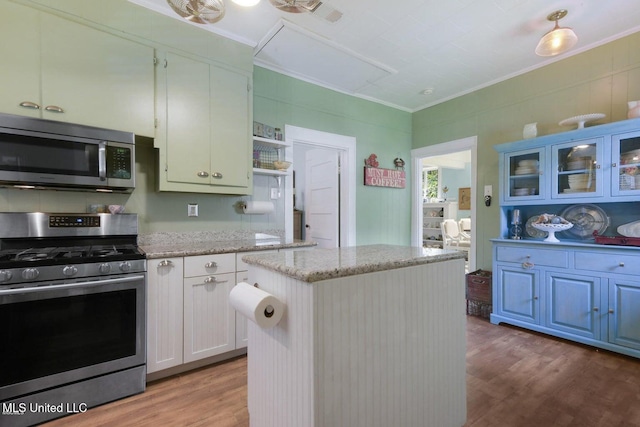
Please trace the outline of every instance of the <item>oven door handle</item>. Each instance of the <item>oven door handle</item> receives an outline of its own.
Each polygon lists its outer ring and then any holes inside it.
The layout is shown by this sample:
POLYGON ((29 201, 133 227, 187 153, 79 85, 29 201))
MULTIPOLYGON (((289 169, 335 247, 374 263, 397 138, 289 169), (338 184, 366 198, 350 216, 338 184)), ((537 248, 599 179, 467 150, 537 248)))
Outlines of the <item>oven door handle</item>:
POLYGON ((58 285, 47 285, 24 288, 17 288, 0 290, 0 295, 21 294, 66 289, 81 287, 99 286, 117 283, 125 283, 137 281, 146 279, 144 275, 137 275, 133 276, 129 276, 121 278, 107 279, 64 284, 58 285))

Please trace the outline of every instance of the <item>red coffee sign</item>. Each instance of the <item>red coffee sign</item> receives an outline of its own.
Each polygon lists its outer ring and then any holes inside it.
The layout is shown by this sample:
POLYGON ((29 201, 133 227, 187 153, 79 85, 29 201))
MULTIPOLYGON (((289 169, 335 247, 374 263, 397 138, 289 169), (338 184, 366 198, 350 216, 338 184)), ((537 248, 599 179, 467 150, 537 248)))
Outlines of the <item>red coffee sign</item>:
POLYGON ((370 167, 364 167, 364 185, 372 186, 396 188, 405 188, 406 182, 406 178, 405 171, 370 167))

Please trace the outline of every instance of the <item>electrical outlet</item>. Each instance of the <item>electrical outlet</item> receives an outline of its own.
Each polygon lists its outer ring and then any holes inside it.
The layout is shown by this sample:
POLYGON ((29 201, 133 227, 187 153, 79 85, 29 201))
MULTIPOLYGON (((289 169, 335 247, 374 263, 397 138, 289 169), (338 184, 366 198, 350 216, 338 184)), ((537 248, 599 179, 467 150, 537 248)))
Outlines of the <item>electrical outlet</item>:
POLYGON ((197 217, 198 215, 198 204, 188 204, 188 216, 191 217, 197 217))
POLYGON ((277 188, 271 188, 271 192, 270 197, 272 200, 278 199, 280 196, 279 189, 277 188))

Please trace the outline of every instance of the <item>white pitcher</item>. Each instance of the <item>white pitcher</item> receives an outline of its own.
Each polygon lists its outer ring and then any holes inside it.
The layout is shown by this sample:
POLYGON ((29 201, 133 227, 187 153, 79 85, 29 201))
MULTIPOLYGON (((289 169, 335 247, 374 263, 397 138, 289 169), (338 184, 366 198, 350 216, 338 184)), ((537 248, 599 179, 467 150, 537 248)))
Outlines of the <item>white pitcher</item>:
POLYGON ((640 101, 629 101, 628 104, 628 117, 629 119, 633 118, 637 118, 640 117, 640 101))

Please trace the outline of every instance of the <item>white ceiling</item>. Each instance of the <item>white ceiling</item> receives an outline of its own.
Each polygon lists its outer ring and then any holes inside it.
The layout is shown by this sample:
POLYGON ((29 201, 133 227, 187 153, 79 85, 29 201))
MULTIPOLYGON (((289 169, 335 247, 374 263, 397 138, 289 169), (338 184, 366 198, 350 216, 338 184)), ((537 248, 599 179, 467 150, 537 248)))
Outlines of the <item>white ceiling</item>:
MULTIPOLYGON (((204 25, 190 24, 255 47, 255 64, 345 93, 408 111, 415 111, 473 91, 635 32, 640 31, 640 1, 634 0, 327 0, 324 5, 342 12, 342 18, 334 23, 310 13, 295 14, 278 11, 266 0, 251 8, 244 8, 225 0, 226 14, 219 23, 204 25), (535 56, 534 50, 539 38, 554 26, 546 18, 549 13, 565 8, 570 12, 559 24, 574 28, 579 40, 573 50, 552 59, 535 56), (428 87, 434 91, 428 96, 420 93, 428 87)), ((180 20, 164 0, 128 0, 180 20)))

